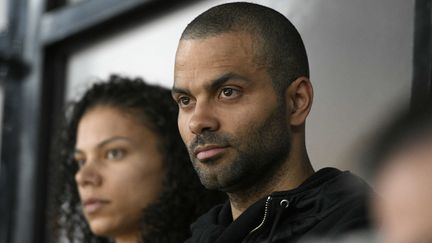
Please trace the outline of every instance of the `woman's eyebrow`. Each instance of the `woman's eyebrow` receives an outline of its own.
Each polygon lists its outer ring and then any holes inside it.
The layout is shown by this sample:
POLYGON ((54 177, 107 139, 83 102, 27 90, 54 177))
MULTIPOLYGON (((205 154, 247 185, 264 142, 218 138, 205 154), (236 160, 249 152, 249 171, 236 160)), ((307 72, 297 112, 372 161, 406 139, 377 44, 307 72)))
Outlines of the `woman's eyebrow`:
POLYGON ((130 138, 122 136, 115 136, 104 140, 97 144, 98 149, 99 148, 104 146, 115 141, 120 140, 124 140, 128 142, 133 142, 130 138))
MULTIPOLYGON (((108 144, 118 140, 122 140, 126 141, 130 143, 133 143, 133 139, 132 141, 130 138, 122 136, 115 136, 110 138, 109 138, 102 141, 96 145, 96 148, 100 148, 107 145, 108 144)), ((75 148, 73 152, 74 156, 77 155, 85 154, 86 153, 78 148, 75 148)))

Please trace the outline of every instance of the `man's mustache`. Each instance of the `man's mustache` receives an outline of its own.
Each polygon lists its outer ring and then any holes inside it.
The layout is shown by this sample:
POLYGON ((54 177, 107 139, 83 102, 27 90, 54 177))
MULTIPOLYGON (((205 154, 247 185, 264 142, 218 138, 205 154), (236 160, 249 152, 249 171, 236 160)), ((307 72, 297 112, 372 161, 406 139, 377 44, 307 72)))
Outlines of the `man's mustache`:
POLYGON ((194 137, 194 138, 188 147, 189 151, 193 151, 197 148, 196 147, 208 144, 213 144, 223 146, 228 146, 230 143, 230 136, 223 134, 211 132, 204 132, 200 134, 194 137))

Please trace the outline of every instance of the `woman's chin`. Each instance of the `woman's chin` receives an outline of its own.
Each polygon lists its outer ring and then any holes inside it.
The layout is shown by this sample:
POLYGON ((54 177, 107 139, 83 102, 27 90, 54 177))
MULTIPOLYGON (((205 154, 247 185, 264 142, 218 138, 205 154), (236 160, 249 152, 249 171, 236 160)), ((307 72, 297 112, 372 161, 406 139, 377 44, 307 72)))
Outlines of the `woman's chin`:
POLYGON ((104 222, 104 220, 93 220, 88 223, 93 234, 99 236, 108 237, 112 236, 112 235, 115 230, 110 227, 107 222, 104 222))
POLYGON ((139 235, 140 230, 139 225, 133 224, 125 224, 113 223, 113 220, 105 219, 94 219, 90 221, 89 222, 90 230, 91 230, 93 234, 102 237, 113 238, 111 239, 120 238, 126 238, 137 237, 137 235, 139 235))

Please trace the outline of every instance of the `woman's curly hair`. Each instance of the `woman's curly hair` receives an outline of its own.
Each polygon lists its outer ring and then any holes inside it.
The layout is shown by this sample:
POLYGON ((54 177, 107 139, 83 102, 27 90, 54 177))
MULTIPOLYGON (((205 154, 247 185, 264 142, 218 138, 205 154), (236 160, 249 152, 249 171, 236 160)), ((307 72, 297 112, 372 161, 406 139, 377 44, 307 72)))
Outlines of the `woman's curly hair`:
POLYGON ((55 144, 53 158, 55 162, 52 173, 54 190, 52 199, 57 207, 53 214, 56 221, 54 225, 56 234, 54 239, 70 242, 87 242, 94 243, 111 242, 107 238, 95 236, 91 231, 81 211, 79 195, 74 177, 78 169, 77 163, 74 162, 73 153, 75 147, 78 125, 84 114, 91 109, 100 106, 109 106, 126 112, 130 112, 143 122, 143 125, 155 132, 160 138, 159 150, 163 157, 164 168, 166 172, 162 192, 158 200, 144 210, 142 221, 142 242, 181 242, 190 236, 189 226, 197 217, 204 213, 212 206, 222 202, 225 198, 223 193, 205 190, 201 184, 190 162, 189 156, 177 129, 177 119, 178 109, 171 97, 170 90, 159 86, 147 84, 141 79, 131 79, 112 75, 108 81, 94 84, 78 102, 74 103, 66 114, 64 127, 59 134, 55 144))

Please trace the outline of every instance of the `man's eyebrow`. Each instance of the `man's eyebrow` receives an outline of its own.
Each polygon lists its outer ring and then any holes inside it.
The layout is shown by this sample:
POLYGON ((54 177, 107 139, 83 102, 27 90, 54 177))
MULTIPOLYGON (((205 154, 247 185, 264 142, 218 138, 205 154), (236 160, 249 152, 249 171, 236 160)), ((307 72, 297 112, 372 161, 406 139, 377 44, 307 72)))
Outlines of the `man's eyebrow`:
POLYGON ((207 88, 209 90, 213 90, 217 89, 221 86, 228 81, 233 79, 245 81, 250 81, 249 79, 245 77, 235 73, 231 72, 229 72, 210 82, 210 83, 207 88))
MULTIPOLYGON (((224 74, 218 78, 211 81, 210 82, 210 83, 205 86, 205 89, 210 91, 213 90, 217 89, 221 86, 228 81, 233 79, 240 80, 247 82, 251 81, 247 78, 238 74, 231 72, 228 73, 224 74)), ((171 90, 171 93, 173 96, 177 94, 185 94, 190 95, 191 93, 188 89, 184 89, 177 87, 174 85, 171 90)))
POLYGON ((176 94, 188 94, 189 96, 190 92, 190 91, 186 89, 179 88, 174 85, 171 90, 171 95, 174 96, 176 94))

